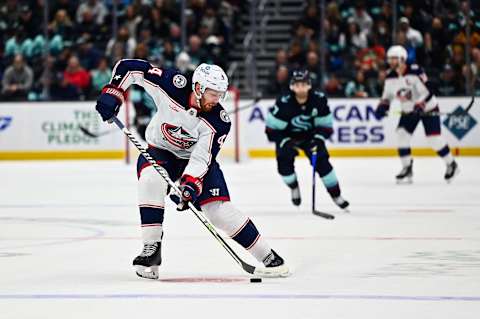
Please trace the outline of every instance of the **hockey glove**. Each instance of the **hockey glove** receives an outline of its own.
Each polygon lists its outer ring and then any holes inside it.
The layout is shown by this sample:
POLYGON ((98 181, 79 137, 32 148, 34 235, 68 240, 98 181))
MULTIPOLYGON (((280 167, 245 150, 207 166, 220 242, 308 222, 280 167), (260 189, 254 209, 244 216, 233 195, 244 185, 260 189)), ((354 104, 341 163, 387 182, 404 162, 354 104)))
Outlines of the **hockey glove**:
POLYGON ((298 147, 298 140, 294 139, 290 137, 284 137, 278 144, 279 148, 295 148, 297 145, 298 147))
POLYGON ((97 112, 101 115, 103 121, 109 121, 113 116, 117 115, 121 106, 125 100, 125 92, 120 88, 110 84, 108 84, 103 88, 100 96, 97 101, 96 108, 97 112))
POLYGON ((183 175, 180 180, 179 189, 182 195, 174 194, 170 195, 171 200, 177 204, 177 211, 183 211, 188 209, 188 201, 193 203, 196 201, 202 190, 202 183, 200 179, 193 177, 189 175, 183 175))
POLYGON ((308 145, 312 152, 317 150, 319 147, 324 146, 325 142, 325 139, 321 134, 317 133, 315 134, 314 134, 308 145))
POLYGON ((425 102, 419 102, 415 104, 414 107, 413 113, 417 115, 421 115, 425 113, 425 102))
POLYGON ((375 110, 375 115, 378 120, 379 120, 387 116, 389 108, 389 104, 386 100, 382 100, 375 110))

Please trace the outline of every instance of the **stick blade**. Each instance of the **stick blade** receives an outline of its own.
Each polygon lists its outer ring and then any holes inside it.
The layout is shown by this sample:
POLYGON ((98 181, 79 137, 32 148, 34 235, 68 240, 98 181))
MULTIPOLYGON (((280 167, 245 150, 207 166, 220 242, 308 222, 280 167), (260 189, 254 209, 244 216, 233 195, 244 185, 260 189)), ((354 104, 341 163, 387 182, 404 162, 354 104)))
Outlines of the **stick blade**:
POLYGON ((82 132, 84 134, 89 137, 94 138, 98 138, 98 136, 92 133, 85 128, 81 126, 79 126, 79 128, 82 132))
POLYGON ((322 212, 315 210, 314 210, 311 212, 315 215, 326 219, 332 220, 336 217, 334 215, 322 212))

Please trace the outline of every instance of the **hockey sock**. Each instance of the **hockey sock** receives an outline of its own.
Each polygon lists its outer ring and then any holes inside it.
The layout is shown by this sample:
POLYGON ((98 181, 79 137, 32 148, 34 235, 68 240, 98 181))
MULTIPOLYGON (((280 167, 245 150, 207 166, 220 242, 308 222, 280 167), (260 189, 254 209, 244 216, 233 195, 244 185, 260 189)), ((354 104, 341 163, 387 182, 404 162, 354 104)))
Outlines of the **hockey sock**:
POLYGON ((403 167, 406 167, 410 165, 412 161, 411 150, 411 148, 399 148, 398 151, 399 156, 403 167))
POLYGON ((253 223, 250 219, 246 219, 248 220, 242 225, 238 231, 231 236, 231 238, 241 245, 253 255, 258 261, 262 262, 265 257, 271 250, 265 239, 264 240, 261 236, 253 223))
POLYGON ((340 196, 340 189, 337 177, 336 176, 334 169, 332 168, 330 172, 323 176, 321 176, 322 181, 328 192, 332 198, 336 198, 336 197, 340 196))
POLYGON ((450 149, 448 145, 445 145, 444 147, 437 151, 437 154, 444 160, 447 165, 450 165, 453 161, 454 160, 452 155, 450 151, 450 149))
POLYGON ((298 187, 297 177, 295 173, 288 175, 281 175, 281 176, 283 180, 287 185, 290 188, 294 188, 298 187))
POLYGON ((448 145, 442 137, 441 135, 432 135, 427 137, 432 147, 437 153, 445 162, 448 165, 452 163, 453 161, 453 157, 451 154, 450 149, 448 145))
POLYGON ((141 223, 142 231, 142 236, 143 242, 157 242, 161 241, 163 233, 163 229, 162 225, 164 218, 164 209, 160 207, 156 207, 141 205, 140 208, 141 223))

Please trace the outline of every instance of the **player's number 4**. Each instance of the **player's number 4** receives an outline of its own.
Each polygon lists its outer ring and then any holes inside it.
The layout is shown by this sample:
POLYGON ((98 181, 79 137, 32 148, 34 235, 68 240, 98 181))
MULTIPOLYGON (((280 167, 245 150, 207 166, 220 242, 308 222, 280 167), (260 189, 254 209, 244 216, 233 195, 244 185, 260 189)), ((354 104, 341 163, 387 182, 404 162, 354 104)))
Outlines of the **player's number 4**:
POLYGON ((226 134, 218 138, 218 140, 217 140, 221 148, 222 146, 223 148, 223 145, 227 136, 226 134))

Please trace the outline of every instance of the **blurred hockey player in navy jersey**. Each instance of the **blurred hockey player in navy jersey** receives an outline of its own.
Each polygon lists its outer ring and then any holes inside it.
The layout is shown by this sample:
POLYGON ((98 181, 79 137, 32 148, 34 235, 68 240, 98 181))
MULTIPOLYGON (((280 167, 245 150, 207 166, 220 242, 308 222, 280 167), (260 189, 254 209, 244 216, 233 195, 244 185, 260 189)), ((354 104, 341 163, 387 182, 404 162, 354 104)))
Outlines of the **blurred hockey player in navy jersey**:
MULTIPOLYGON (((282 277, 289 275, 289 270, 284 261, 268 244, 260 234, 252 221, 231 204, 229 192, 222 172, 216 158, 229 132, 231 125, 229 116, 220 103, 225 96, 228 86, 227 74, 217 65, 201 64, 194 71, 192 79, 188 79, 177 70, 168 68, 158 68, 143 60, 128 59, 119 61, 114 68, 111 82, 106 85, 97 101, 96 108, 104 121, 109 121, 118 111, 124 100, 125 92, 131 84, 141 85, 155 102, 157 111, 146 129, 145 135, 149 153, 168 173, 172 180, 179 180, 181 195, 171 195, 179 210, 186 210, 190 201, 203 211, 212 224, 223 231, 265 265, 264 271, 271 276, 282 277)), ((142 230, 143 250, 133 261, 138 276, 153 279, 158 279, 158 267, 161 263, 161 246, 163 235, 165 200, 169 188, 166 182, 141 154, 137 163, 138 189, 138 200, 142 230)), ((191 263, 187 255, 185 262, 191 263)))
POLYGON ((413 173, 413 160, 411 154, 410 142, 413 134, 420 120, 424 127, 424 131, 431 146, 446 163, 446 171, 443 178, 449 183, 455 175, 459 173, 458 166, 451 153, 448 145, 441 134, 441 125, 438 102, 425 73, 417 64, 406 64, 407 56, 407 52, 402 46, 396 45, 390 48, 387 52, 387 57, 390 68, 385 81, 382 98, 376 110, 376 116, 380 119, 384 117, 388 114, 390 103, 394 100, 399 100, 401 108, 401 114, 397 129, 398 141, 398 152, 403 166, 400 172, 396 177, 398 183, 406 182, 411 184, 413 173))
POLYGON ((292 74, 290 82, 290 90, 287 94, 279 96, 266 117, 266 133, 269 140, 276 143, 276 151, 277 169, 286 185, 291 189, 291 199, 293 204, 297 206, 301 204, 301 197, 299 185, 294 167, 295 156, 299 155, 298 149, 302 149, 311 161, 313 152, 317 152, 317 159, 315 169, 336 205, 343 209, 347 208, 349 204, 341 195, 339 183, 334 169, 329 160, 329 154, 324 142, 333 134, 333 118, 328 105, 326 96, 322 93, 312 89, 311 82, 308 71, 304 70, 295 70, 292 74))

